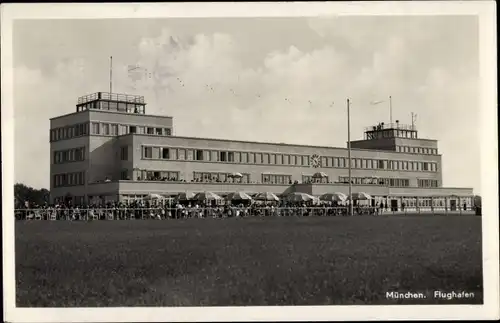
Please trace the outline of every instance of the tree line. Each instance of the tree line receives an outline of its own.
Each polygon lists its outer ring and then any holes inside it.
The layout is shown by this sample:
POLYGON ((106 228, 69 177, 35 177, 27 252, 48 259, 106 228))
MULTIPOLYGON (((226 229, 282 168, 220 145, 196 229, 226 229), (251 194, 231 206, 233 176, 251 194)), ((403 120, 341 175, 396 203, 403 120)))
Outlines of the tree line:
POLYGON ((19 183, 16 183, 14 186, 15 208, 21 208, 25 207, 25 202, 29 202, 31 206, 32 205, 36 204, 41 206, 45 204, 45 203, 49 203, 49 198, 50 194, 49 190, 45 189, 46 188, 38 189, 19 183))

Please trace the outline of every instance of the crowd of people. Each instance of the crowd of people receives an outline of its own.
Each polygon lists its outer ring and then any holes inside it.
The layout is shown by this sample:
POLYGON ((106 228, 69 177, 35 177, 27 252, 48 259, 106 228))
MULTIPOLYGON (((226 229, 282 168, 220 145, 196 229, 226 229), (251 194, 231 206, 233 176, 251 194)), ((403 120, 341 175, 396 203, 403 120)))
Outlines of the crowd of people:
MULTIPOLYGON (((252 203, 245 201, 224 204, 216 203, 203 203, 191 201, 178 201, 170 203, 164 203, 136 201, 130 203, 118 202, 96 205, 52 205, 46 204, 42 206, 34 205, 31 208, 16 209, 16 220, 106 220, 157 219, 206 218, 211 217, 216 218, 262 216, 340 216, 347 215, 348 211, 347 207, 331 203, 320 205, 314 205, 310 203, 292 203, 274 202, 252 203)), ((376 215, 383 211, 376 207, 362 206, 355 206, 353 215, 376 215)))

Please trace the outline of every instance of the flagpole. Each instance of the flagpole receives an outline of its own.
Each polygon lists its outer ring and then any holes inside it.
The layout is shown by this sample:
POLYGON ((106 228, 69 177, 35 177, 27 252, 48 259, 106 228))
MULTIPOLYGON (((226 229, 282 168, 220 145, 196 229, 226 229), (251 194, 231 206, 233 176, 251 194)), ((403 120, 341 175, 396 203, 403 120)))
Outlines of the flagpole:
POLYGON ((351 150, 350 129, 350 101, 351 100, 347 99, 347 116, 348 146, 348 170, 349 184, 348 182, 349 188, 349 215, 353 215, 352 194, 352 177, 351 156, 351 150))
POLYGON ((112 56, 110 56, 110 95, 112 92, 112 62, 113 64, 112 56))
POLYGON ((389 96, 390 113, 390 121, 391 127, 393 122, 392 111, 392 96, 389 96))

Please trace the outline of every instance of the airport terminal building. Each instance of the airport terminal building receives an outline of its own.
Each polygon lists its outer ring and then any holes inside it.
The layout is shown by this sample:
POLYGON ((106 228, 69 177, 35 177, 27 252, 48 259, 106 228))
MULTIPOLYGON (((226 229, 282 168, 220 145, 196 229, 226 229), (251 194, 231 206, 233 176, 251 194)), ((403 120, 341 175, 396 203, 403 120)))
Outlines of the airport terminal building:
MULTIPOLYGON (((146 114, 146 104, 143 96, 99 92, 78 98, 75 112, 50 119, 50 183, 51 202, 55 203, 70 200, 75 204, 142 199, 146 194, 174 195, 181 192, 193 192, 210 191, 222 195, 239 191, 250 193, 271 192, 279 195, 291 192, 304 192, 316 196, 330 192, 348 193, 348 148, 343 148, 175 136, 173 117, 146 114), (236 173, 242 175, 235 179, 229 175, 236 173), (312 176, 319 173, 323 176, 317 178, 312 176)), ((436 140, 418 138, 417 129, 411 125, 382 123, 365 129, 363 140, 351 141, 352 191, 369 193, 377 202, 384 202, 395 208, 401 207, 402 203, 409 207, 447 207, 451 210, 473 203, 473 189, 442 187, 441 157, 436 140)))

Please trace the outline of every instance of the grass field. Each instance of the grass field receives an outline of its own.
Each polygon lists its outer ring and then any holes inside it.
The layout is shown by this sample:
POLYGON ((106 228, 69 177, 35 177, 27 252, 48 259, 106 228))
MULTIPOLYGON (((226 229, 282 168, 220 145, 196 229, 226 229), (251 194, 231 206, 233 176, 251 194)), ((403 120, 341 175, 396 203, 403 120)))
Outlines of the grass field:
POLYGON ((351 304, 482 303, 481 218, 471 216, 454 217, 436 216, 381 216, 375 217, 250 218, 168 220, 164 221, 108 221, 92 222, 34 221, 16 223, 17 306, 144 306, 306 305, 351 304), (475 298, 466 300, 439 301, 430 297, 434 290, 475 292, 475 298), (430 296, 424 300, 387 300, 386 291, 425 292, 430 296))

